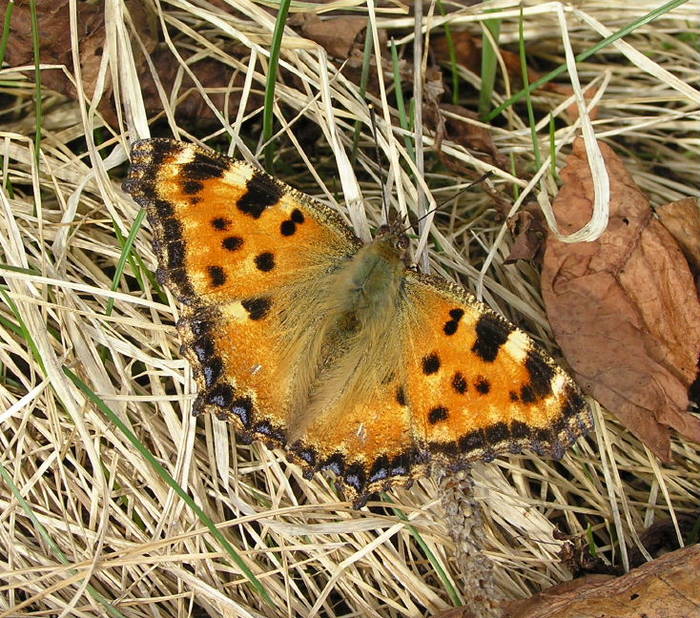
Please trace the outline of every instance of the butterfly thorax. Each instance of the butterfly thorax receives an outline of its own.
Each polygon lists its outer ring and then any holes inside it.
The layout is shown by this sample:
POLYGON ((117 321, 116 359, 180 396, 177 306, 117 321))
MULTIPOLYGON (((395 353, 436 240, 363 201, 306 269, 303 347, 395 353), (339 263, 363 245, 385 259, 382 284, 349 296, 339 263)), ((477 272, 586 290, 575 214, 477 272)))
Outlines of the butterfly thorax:
POLYGON ((342 320, 348 320, 349 329, 365 328, 373 324, 379 325, 386 324, 386 313, 393 313, 399 296, 402 277, 406 267, 404 261, 405 247, 399 246, 397 237, 392 234, 380 232, 374 240, 360 249, 351 260, 338 271, 332 286, 342 304, 339 308, 339 328, 343 326, 342 320))
POLYGON ((402 287, 406 266, 408 239, 386 226, 380 229, 376 237, 325 277, 319 278, 314 285, 315 304, 313 309, 316 320, 315 329, 293 332, 292 358, 304 359, 295 369, 290 400, 292 416, 296 418, 294 426, 302 428, 328 408, 343 409, 343 400, 380 389, 388 380, 396 380, 400 371, 399 305, 402 301, 402 287))

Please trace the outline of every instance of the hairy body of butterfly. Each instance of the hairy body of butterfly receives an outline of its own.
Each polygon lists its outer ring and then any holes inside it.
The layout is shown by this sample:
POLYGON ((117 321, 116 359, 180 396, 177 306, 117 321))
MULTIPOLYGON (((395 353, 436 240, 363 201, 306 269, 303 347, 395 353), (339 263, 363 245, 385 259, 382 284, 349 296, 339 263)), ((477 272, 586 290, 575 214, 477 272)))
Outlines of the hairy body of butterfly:
POLYGON ((375 491, 409 483, 433 460, 452 468, 526 448, 560 457, 565 448, 592 425, 582 396, 571 380, 526 334, 477 301, 460 286, 407 268, 407 238, 388 227, 382 228, 372 242, 364 246, 336 212, 248 165, 195 146, 171 140, 156 139, 137 142, 132 149, 132 168, 124 187, 148 212, 159 262, 158 276, 186 307, 178 328, 200 388, 194 413, 209 412, 235 423, 241 436, 284 448, 289 459, 302 466, 307 477, 322 468, 334 471, 345 495, 359 507, 375 491))

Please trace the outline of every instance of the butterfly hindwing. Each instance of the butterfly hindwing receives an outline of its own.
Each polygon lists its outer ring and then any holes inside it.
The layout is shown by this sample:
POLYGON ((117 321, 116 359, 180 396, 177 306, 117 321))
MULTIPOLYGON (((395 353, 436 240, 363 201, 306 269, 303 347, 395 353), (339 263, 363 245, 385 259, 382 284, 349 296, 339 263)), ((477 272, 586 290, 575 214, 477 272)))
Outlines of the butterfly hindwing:
POLYGON ((453 467, 469 460, 490 459, 503 452, 519 452, 524 448, 560 457, 566 447, 591 427, 591 420, 583 398, 575 384, 528 335, 476 300, 462 287, 438 278, 409 272, 406 283, 407 305, 412 317, 413 327, 422 336, 410 341, 407 350, 408 375, 417 376, 406 384, 406 395, 417 425, 421 425, 426 448, 434 458, 453 467))

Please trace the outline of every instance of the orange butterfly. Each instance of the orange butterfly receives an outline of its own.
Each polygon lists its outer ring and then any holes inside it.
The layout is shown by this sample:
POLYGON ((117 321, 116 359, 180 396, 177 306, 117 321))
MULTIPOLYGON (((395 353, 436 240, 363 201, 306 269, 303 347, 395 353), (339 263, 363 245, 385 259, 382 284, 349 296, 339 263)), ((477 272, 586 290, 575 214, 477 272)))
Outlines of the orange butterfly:
POLYGON ((461 286, 408 269, 408 239, 399 231, 383 225, 372 242, 364 245, 335 211, 247 164, 192 145, 166 139, 149 139, 133 144, 132 167, 123 188, 147 209, 159 262, 158 277, 186 307, 178 329, 199 386, 194 413, 210 412, 234 423, 243 439, 262 439, 270 447, 283 447, 289 460, 300 465, 309 479, 316 470, 332 469, 345 496, 360 507, 372 492, 406 484, 424 473, 432 460, 455 470, 474 460, 490 460, 500 453, 519 453, 524 447, 556 457, 592 425, 583 397, 573 382, 526 334, 477 301, 461 286))

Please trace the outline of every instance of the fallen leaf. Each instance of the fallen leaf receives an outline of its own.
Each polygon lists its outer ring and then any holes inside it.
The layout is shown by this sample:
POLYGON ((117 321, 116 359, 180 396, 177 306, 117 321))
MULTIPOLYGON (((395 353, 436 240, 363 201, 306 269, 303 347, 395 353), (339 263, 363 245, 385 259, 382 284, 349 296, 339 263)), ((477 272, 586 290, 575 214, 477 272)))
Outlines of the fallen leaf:
MULTIPOLYGON (((50 3, 37 3, 37 14, 39 35, 40 62, 44 64, 65 65, 70 73, 74 73, 70 20, 69 0, 56 0, 50 3)), ((76 7, 80 66, 84 91, 88 98, 93 96, 105 43, 104 10, 103 3, 79 2, 76 7)), ((9 36, 5 59, 9 66, 34 65, 30 8, 28 1, 17 0, 11 15, 9 36)), ((146 47, 150 52, 155 46, 155 34, 156 23, 155 14, 141 2, 127 0, 126 5, 146 47)), ((44 69, 41 73, 42 86, 75 99, 77 95, 76 86, 61 69, 44 69)), ((105 91, 102 96, 100 111, 109 120, 116 121, 109 70, 106 76, 105 91)), ((134 45, 137 71, 146 64, 139 47, 134 45)), ((0 3, 0 23, 4 23, 7 3, 0 3)), ((33 74, 26 74, 33 79, 33 74)))
POLYGON ((697 198, 690 197, 668 203, 655 210, 662 223, 674 237, 684 254, 697 280, 700 275, 700 202, 697 198))
MULTIPOLYGON (((478 75, 481 69, 482 40, 473 36, 467 31, 452 32, 452 42, 457 63, 478 75)), ((499 52, 506 70, 516 90, 522 87, 522 71, 519 54, 500 48, 499 52)), ((450 52, 447 37, 439 36, 433 38, 431 42, 431 50, 437 62, 446 63, 450 62, 450 52)), ((570 85, 553 82, 546 82, 538 90, 552 93, 568 99, 573 93, 573 89, 570 85)), ((572 122, 578 118, 578 106, 574 101, 565 111, 568 120, 572 122)), ((528 82, 531 84, 545 75, 529 67, 527 68, 528 82)), ((586 100, 591 98, 596 94, 596 89, 588 89, 583 95, 586 100)), ((597 107, 589 110, 589 117, 594 120, 598 114, 597 107)))
POLYGON ((304 37, 314 41, 323 47, 331 57, 345 59, 350 56, 354 48, 364 46, 364 37, 360 36, 365 30, 368 22, 367 17, 357 16, 344 16, 332 17, 322 20, 316 13, 295 15, 301 33, 304 37))
POLYGON ((670 616, 687 617, 700 615, 700 589, 697 584, 697 574, 700 569, 700 545, 694 545, 664 555, 635 569, 620 577, 605 575, 591 575, 552 587, 529 599, 508 602, 504 606, 504 616, 511 618, 542 618, 554 616, 558 618, 597 618, 604 617, 627 618, 666 618, 670 616))
MULTIPOLYGON (((700 441, 700 421, 686 410, 689 404, 688 389, 696 376, 700 337, 700 306, 688 265, 673 237, 653 215, 648 201, 635 184, 620 160, 606 144, 600 143, 611 184, 610 218, 607 230, 597 241, 572 244, 560 242, 552 235, 547 239, 542 276, 542 291, 548 316, 557 340, 583 389, 619 418, 623 424, 664 461, 670 461, 670 427, 694 441, 700 441)), ((587 222, 592 212, 593 190, 583 142, 580 138, 575 144, 562 175, 564 185, 553 205, 562 232, 571 233, 587 222)))
POLYGON ((513 263, 520 259, 529 261, 540 258, 546 236, 546 226, 544 218, 538 204, 534 202, 523 207, 512 217, 508 218, 508 226, 513 237, 510 253, 503 262, 507 264, 513 263))
MULTIPOLYGON (((216 120, 215 110, 225 114, 227 109, 229 117, 235 117, 241 103, 241 96, 246 74, 213 58, 205 58, 187 64, 203 88, 207 89, 211 106, 202 96, 188 72, 182 75, 178 91, 178 103, 174 110, 177 119, 182 121, 205 123, 216 120)), ((151 54, 151 60, 160 84, 168 87, 177 82, 177 76, 181 68, 181 64, 167 47, 161 46, 151 54)), ((156 114, 162 111, 163 107, 161 96, 152 73, 149 69, 143 73, 141 83, 142 96, 147 113, 156 114)), ((263 96, 254 88, 249 94, 246 104, 246 112, 262 106, 263 96)), ((182 49, 178 52, 186 62, 194 52, 182 49)), ((243 49, 237 57, 244 57, 243 49)), ((232 54, 236 56, 236 50, 232 50, 232 54)))

